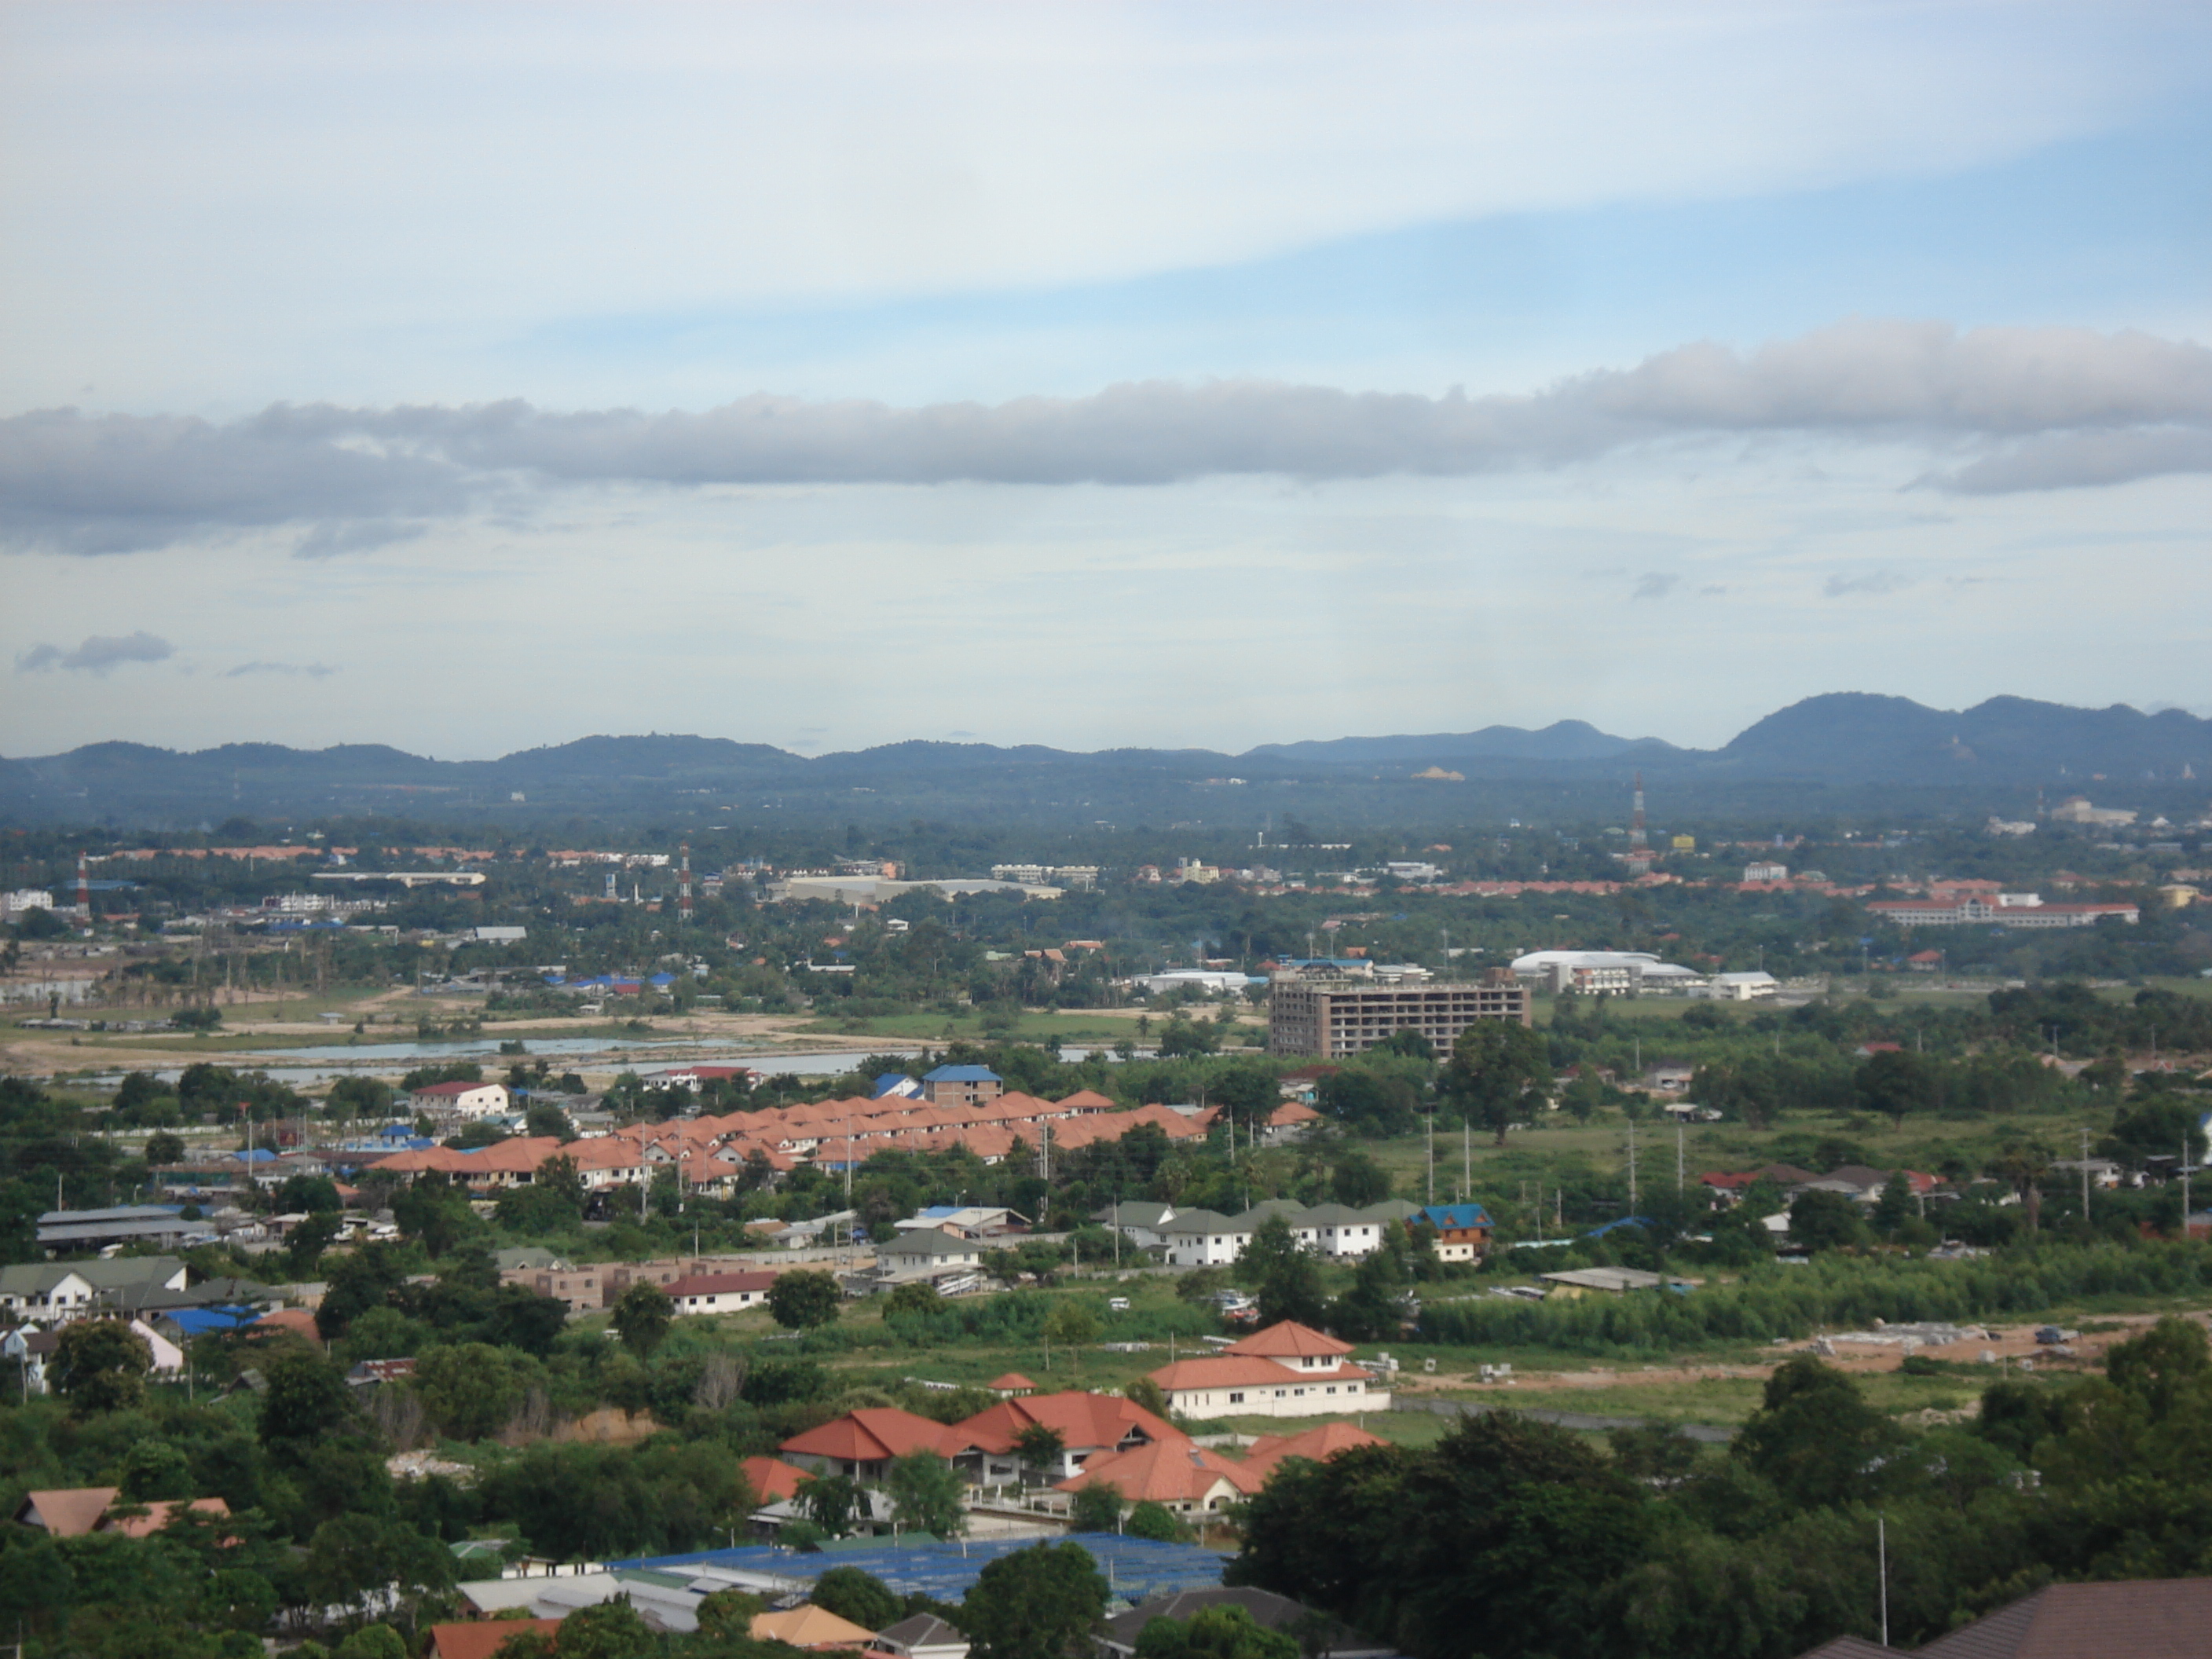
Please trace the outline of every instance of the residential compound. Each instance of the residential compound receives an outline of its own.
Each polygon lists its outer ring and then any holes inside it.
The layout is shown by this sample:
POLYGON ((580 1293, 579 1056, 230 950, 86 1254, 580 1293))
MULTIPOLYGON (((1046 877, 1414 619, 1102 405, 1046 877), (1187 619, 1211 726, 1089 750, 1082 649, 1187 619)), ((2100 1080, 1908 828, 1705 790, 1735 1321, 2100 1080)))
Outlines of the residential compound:
MULTIPOLYGON (((839 1474, 869 1486, 884 1480, 896 1459, 926 1452, 943 1459, 969 1484, 988 1489, 1043 1483, 1066 1495, 1094 1484, 1111 1484, 1126 1504, 1152 1500, 1185 1515, 1218 1512, 1254 1493, 1291 1456, 1321 1461, 1356 1447, 1383 1444, 1379 1437, 1347 1422, 1318 1425, 1294 1437, 1268 1437, 1251 1444, 1241 1462, 1200 1446, 1176 1425, 1120 1395, 1072 1391, 1045 1395, 1015 1392, 973 1417, 949 1425, 895 1408, 862 1407, 787 1439, 779 1449, 783 1462, 816 1474, 839 1474), (1059 1443, 1048 1457, 1021 1447, 1027 1431, 1048 1428, 1059 1443)), ((1350 1346, 1303 1326, 1284 1321, 1216 1353, 1176 1362, 1151 1373, 1177 1411, 1197 1415, 1302 1416, 1387 1409, 1391 1395, 1370 1371, 1349 1363, 1350 1346)))
MULTIPOLYGON (((1214 1108, 1188 1114, 1155 1103, 1126 1110, 1107 1096, 1086 1089, 1050 1102, 1018 1091, 999 1092, 999 1079, 978 1066, 947 1070, 982 1074, 944 1080, 937 1102, 895 1092, 625 1126, 609 1133, 564 1143, 553 1137, 517 1137, 481 1148, 414 1147, 374 1161, 378 1171, 408 1176, 436 1170, 480 1197, 533 1182, 556 1159, 568 1160, 586 1193, 641 1185, 666 1174, 688 1192, 726 1197, 769 1182, 805 1163, 842 1170, 886 1151, 935 1152, 961 1147, 991 1164, 1015 1155, 1050 1157, 1150 1126, 1174 1140, 1205 1139, 1218 1114, 1214 1108)), ((1291 1132, 1316 1116, 1310 1108, 1286 1101, 1270 1121, 1269 1131, 1291 1132)))
POLYGON ((1356 1260, 1380 1248, 1385 1228, 1392 1222, 1407 1222, 1420 1214, 1417 1206, 1394 1199, 1360 1209, 1333 1203, 1308 1207, 1284 1200, 1267 1200, 1234 1217, 1202 1208, 1177 1212, 1168 1206, 1126 1206, 1125 1229, 1133 1238, 1156 1238, 1169 1263, 1179 1266, 1218 1266, 1234 1262, 1260 1226, 1272 1218, 1281 1216, 1301 1248, 1330 1260, 1356 1260), (1139 1224, 1133 1212, 1155 1206, 1164 1212, 1139 1224))
POLYGON ((1506 969, 1490 969, 1476 982, 1406 979, 1381 982, 1345 975, 1278 975, 1269 989, 1269 1049, 1275 1054, 1340 1058, 1373 1048, 1404 1030, 1419 1032, 1441 1052, 1449 1052, 1462 1031, 1480 1019, 1501 1019, 1531 1024, 1531 991, 1506 969))

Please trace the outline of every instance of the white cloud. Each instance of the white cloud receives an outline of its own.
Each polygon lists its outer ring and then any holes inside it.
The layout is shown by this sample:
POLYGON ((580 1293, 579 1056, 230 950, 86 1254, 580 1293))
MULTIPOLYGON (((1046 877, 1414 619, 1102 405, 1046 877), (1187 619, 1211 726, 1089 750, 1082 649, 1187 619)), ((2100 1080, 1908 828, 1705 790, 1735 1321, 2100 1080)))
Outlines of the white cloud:
POLYGON ((56 670, 104 676, 120 664, 160 662, 174 655, 174 647, 167 641, 141 630, 126 636, 88 636, 73 649, 65 650, 50 643, 40 643, 17 658, 18 672, 44 672, 56 670))
POLYGON ((319 663, 303 665, 267 660, 254 660, 238 665, 224 672, 223 678, 231 678, 264 674, 323 678, 336 673, 337 669, 319 663))
POLYGON ((276 525, 309 526, 299 550, 325 555, 412 537, 426 519, 453 516, 520 484, 1000 483, 1157 485, 1218 475, 1283 474, 1310 480, 1405 475, 1457 476, 1590 460, 1635 445, 1794 432, 1850 439, 1905 438, 1992 452, 1930 485, 1981 493, 2126 480, 2143 468, 2034 465, 2036 445, 2126 447, 2162 433, 2160 471, 2212 467, 2212 350, 2190 342, 2060 328, 1956 331, 1942 324, 1856 319, 1744 353, 1703 342, 1654 356, 1632 369, 1593 371, 1534 394, 1438 398, 1255 381, 1126 384, 1084 397, 898 408, 862 400, 817 403, 760 394, 701 413, 621 410, 555 413, 522 403, 356 410, 280 404, 225 425, 192 418, 42 411, 0 421, 0 543, 83 553, 118 551, 276 525))

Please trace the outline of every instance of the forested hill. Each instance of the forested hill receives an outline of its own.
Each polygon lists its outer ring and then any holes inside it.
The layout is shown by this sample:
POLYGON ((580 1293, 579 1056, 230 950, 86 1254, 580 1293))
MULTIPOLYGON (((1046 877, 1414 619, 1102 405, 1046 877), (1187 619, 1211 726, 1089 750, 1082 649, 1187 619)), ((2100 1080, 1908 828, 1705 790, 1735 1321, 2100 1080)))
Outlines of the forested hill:
POLYGON ((770 811, 839 821, 913 816, 1062 821, 1261 822, 1297 813, 1345 823, 1440 822, 1539 811, 1549 818, 1618 811, 1635 771, 1682 809, 1718 817, 1803 799, 1804 786, 1850 792, 1863 810, 1881 810, 1896 790, 1957 793, 2087 790, 2107 800, 2160 787, 2178 802, 2198 778, 2212 778, 2212 722, 2179 710, 2084 709, 2004 696, 1954 714, 1894 697, 1844 692, 1810 698, 1763 718, 1719 750, 1682 749, 1653 738, 1624 738, 1572 720, 1534 731, 1496 725, 1465 732, 1284 742, 1232 755, 1202 750, 1066 750, 913 741, 809 758, 763 744, 696 736, 596 736, 481 762, 440 762, 379 744, 303 750, 254 743, 185 753, 117 741, 0 764, 0 822, 185 824, 239 812, 459 818, 542 817, 546 811, 693 816, 770 811))

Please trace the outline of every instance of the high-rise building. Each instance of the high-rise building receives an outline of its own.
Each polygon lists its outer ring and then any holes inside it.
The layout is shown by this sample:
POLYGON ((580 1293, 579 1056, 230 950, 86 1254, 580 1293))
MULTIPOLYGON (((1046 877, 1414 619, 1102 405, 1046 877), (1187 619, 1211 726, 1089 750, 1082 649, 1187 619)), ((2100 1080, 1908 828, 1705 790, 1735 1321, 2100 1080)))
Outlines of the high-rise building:
POLYGON ((1487 969, 1480 981, 1379 981, 1346 977, 1281 976, 1272 982, 1269 1002, 1269 1051, 1279 1054, 1309 1054, 1334 1060, 1373 1048, 1403 1030, 1419 1031, 1441 1053, 1449 1051, 1462 1031, 1480 1019, 1503 1019, 1531 1024, 1531 991, 1507 969, 1487 969))

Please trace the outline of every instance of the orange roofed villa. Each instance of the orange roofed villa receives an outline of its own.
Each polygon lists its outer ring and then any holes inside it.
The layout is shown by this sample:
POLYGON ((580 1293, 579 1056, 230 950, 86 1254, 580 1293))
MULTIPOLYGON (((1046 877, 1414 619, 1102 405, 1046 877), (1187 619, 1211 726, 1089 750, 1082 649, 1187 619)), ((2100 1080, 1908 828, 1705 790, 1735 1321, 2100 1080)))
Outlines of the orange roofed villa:
POLYGON ((1352 1345, 1287 1320, 1255 1334, 1216 1353, 1178 1361, 1150 1373, 1177 1413, 1197 1418, 1247 1415, 1308 1416, 1390 1408, 1391 1392, 1369 1370, 1349 1362, 1352 1345))
MULTIPOLYGON (((1035 1389, 1030 1379, 1010 1375, 998 1381, 1004 1397, 981 1413, 949 1426, 896 1408, 862 1407, 783 1441, 778 1460, 757 1459, 746 1470, 764 1499, 789 1497, 804 1478, 837 1473, 870 1486, 882 1483, 896 1459, 925 1451, 946 1460, 971 1486, 990 1488, 1045 1484, 1068 1496, 1098 1483, 1111 1483, 1127 1504, 1156 1500, 1181 1513, 1209 1514, 1255 1492, 1286 1460, 1321 1461, 1383 1441, 1361 1426, 1342 1420, 1316 1425, 1296 1434, 1261 1437, 1243 1455, 1199 1446, 1183 1429, 1121 1395, 1070 1390, 1053 1394, 1013 1393, 1009 1386, 1035 1389), (1020 1443, 1039 1427, 1051 1431, 1059 1448, 1048 1460, 1024 1455, 1020 1443)), ((1179 1363, 1152 1374, 1174 1396, 1215 1403, 1198 1408, 1203 1415, 1303 1416, 1387 1408, 1390 1395, 1367 1370, 1347 1363, 1350 1345, 1286 1321, 1250 1336, 1222 1354, 1179 1363), (1210 1368, 1210 1376, 1179 1376, 1186 1367, 1210 1368)))

